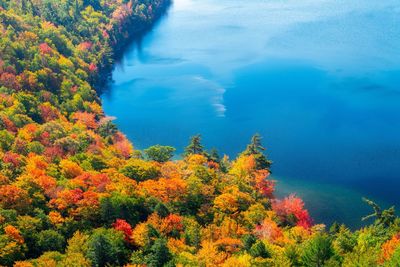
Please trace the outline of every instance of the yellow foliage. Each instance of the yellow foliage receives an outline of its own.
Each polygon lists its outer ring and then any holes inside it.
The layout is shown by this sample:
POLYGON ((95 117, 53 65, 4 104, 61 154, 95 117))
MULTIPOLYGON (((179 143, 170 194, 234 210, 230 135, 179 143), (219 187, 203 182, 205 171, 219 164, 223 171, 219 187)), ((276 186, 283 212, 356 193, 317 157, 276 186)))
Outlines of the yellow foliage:
POLYGON ((50 221, 53 225, 58 226, 64 223, 65 220, 64 219, 60 213, 56 211, 51 211, 48 216, 48 217, 50 221))
POLYGON ((252 257, 248 254, 245 254, 234 257, 231 257, 226 260, 222 265, 224 267, 249 267, 253 266, 252 263, 252 257))
POLYGON ((61 172, 65 177, 69 179, 74 178, 78 176, 83 173, 83 169, 76 163, 72 161, 68 160, 65 159, 60 162, 61 172))
POLYGON ((135 245, 142 247, 146 245, 148 229, 147 227, 147 223, 140 223, 136 225, 136 226, 133 230, 132 235, 132 239, 135 245))

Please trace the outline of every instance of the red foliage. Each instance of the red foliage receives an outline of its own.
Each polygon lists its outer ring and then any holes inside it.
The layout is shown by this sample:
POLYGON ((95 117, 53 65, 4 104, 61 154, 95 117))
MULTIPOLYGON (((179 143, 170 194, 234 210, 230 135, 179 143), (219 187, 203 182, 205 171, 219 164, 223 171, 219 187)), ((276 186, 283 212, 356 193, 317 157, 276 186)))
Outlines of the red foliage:
POLYGON ((162 231, 165 233, 169 233, 174 230, 180 231, 184 230, 183 229, 182 217, 178 215, 174 214, 170 214, 165 218, 164 218, 161 224, 162 231))
POLYGON ((122 219, 117 219, 116 222, 113 223, 112 227, 118 231, 123 232, 125 237, 125 241, 131 243, 132 241, 132 237, 131 239, 132 233, 132 228, 130 224, 124 220, 122 219))
POLYGON ((5 126, 6 130, 13 132, 16 132, 17 131, 17 127, 15 125, 8 117, 4 116, 3 116, 0 118, 5 126))
POLYGON ((97 67, 96 64, 92 63, 90 63, 89 66, 89 70, 90 72, 94 72, 97 71, 97 67))
POLYGON ((15 168, 19 166, 20 166, 21 161, 20 160, 20 155, 12 152, 10 151, 9 151, 5 153, 3 157, 3 161, 6 163, 11 163, 13 166, 15 168))
POLYGON ((52 48, 46 43, 41 43, 39 46, 39 50, 42 55, 47 54, 51 54, 52 52, 52 48))
POLYGON ((126 158, 128 158, 132 155, 133 151, 133 149, 132 145, 122 133, 119 132, 114 135, 114 147, 120 155, 126 158))
POLYGON ((213 161, 208 161, 207 164, 209 168, 214 169, 219 169, 219 164, 213 161))
POLYGON ((296 219, 296 225, 301 226, 306 229, 312 227, 312 220, 308 212, 304 207, 304 202, 299 198, 294 195, 291 195, 282 200, 277 200, 272 202, 272 208, 283 221, 287 221, 290 215, 293 215, 296 219))
POLYGON ((60 210, 64 210, 73 205, 77 204, 79 200, 83 199, 83 191, 78 188, 70 190, 66 189, 62 191, 58 192, 57 197, 56 199, 53 199, 48 203, 52 206, 60 210))
POLYGON ((46 147, 44 153, 43 153, 44 155, 52 160, 57 157, 62 157, 63 153, 62 148, 61 148, 57 146, 52 146, 54 147, 46 147))
POLYGON ((45 122, 46 122, 57 119, 59 116, 59 112, 53 107, 49 104, 41 104, 39 107, 40 112, 41 116, 45 122))
POLYGON ((264 196, 269 197, 271 198, 275 189, 275 181, 271 180, 268 180, 269 175, 270 175, 269 171, 265 170, 260 170, 255 173, 255 186, 259 193, 260 193, 264 196))
POLYGON ((17 80, 16 77, 16 75, 11 73, 5 72, 0 75, 0 85, 2 85, 8 88, 18 90, 20 89, 20 85, 17 80))

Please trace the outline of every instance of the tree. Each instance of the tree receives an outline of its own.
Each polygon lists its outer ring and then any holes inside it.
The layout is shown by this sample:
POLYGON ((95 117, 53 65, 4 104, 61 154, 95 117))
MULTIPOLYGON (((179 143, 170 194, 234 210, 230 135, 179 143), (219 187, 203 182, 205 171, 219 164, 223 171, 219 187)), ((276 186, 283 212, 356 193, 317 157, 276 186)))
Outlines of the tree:
POLYGON ((126 249, 124 245, 124 238, 123 233, 113 229, 100 228, 95 230, 89 238, 87 245, 88 247, 87 256, 92 262, 93 266, 101 266, 114 265, 121 266, 125 264, 127 259, 127 253, 126 249))
POLYGON ((185 148, 185 151, 184 155, 187 156, 194 154, 203 154, 203 146, 201 143, 201 136, 202 135, 198 134, 192 137, 191 138, 189 145, 185 148))
POLYGON ((330 259, 334 254, 332 246, 330 237, 325 234, 319 234, 310 240, 305 244, 301 258, 303 265, 309 267, 322 267, 326 261, 330 259))
POLYGON ((247 147, 244 152, 241 153, 244 155, 253 155, 256 162, 256 168, 259 169, 269 169, 272 163, 271 161, 267 159, 263 152, 266 150, 262 145, 261 141, 261 137, 257 132, 251 139, 251 143, 247 145, 247 147))
POLYGON ((60 252, 64 250, 65 242, 65 240, 63 236, 59 233, 53 230, 46 230, 39 232, 39 233, 36 238, 37 242, 37 246, 38 246, 41 252, 52 251, 58 251, 60 252))
POLYGON ((221 159, 220 155, 219 154, 217 149, 215 148, 211 149, 211 150, 209 154, 209 159, 217 163, 220 163, 221 159))
POLYGON ((143 199, 131 197, 126 196, 117 194, 113 194, 112 196, 103 198, 100 201, 100 214, 103 222, 109 225, 118 219, 122 219, 127 221, 131 225, 136 225, 140 221, 145 219, 149 213, 149 212, 144 203, 143 199))
POLYGON ((270 254, 267 250, 264 243, 260 240, 257 241, 252 245, 249 251, 249 254, 254 257, 268 258, 272 256, 270 254))
POLYGON ((143 181, 156 178, 159 174, 159 170, 154 163, 138 159, 130 159, 120 170, 121 173, 128 177, 133 179, 137 181, 143 181))
POLYGON ((374 211, 375 212, 362 218, 362 222, 370 218, 375 217, 376 217, 375 223, 380 224, 381 224, 387 227, 391 225, 394 221, 396 219, 395 210, 394 206, 393 206, 388 209, 382 211, 381 207, 373 201, 366 198, 363 198, 364 203, 365 202, 373 208, 374 211))
POLYGON ((159 238, 157 238, 151 247, 147 262, 149 266, 162 267, 172 259, 172 256, 167 246, 167 243, 165 239, 159 238))
POLYGON ((156 146, 152 146, 147 149, 143 150, 146 155, 148 159, 162 163, 169 161, 173 156, 173 154, 176 149, 170 146, 166 146, 154 145, 156 146))
POLYGON ((114 229, 123 233, 124 235, 125 241, 129 243, 131 242, 132 229, 131 225, 124 220, 122 219, 117 219, 115 223, 112 225, 114 229))

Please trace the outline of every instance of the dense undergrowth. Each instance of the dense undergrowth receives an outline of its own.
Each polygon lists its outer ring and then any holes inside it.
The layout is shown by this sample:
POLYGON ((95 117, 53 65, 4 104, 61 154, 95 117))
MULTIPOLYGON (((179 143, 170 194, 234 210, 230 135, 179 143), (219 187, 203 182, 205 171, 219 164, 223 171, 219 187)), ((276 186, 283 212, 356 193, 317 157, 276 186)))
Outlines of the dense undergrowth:
POLYGON ((369 226, 353 232, 344 226, 334 225, 328 230, 322 225, 314 225, 301 199, 292 196, 279 200, 273 196, 275 182, 270 179, 269 165, 258 135, 254 136, 247 148, 234 160, 203 150, 199 136, 193 137, 181 160, 171 161, 175 148, 157 145, 141 152, 133 149, 132 145, 103 112, 95 88, 101 78, 110 68, 115 51, 119 50, 130 36, 150 25, 163 13, 170 1, 164 0, 27 0, 10 1, 0 0, 0 7, 0 265, 11 266, 199 266, 400 266, 400 220, 395 217, 393 209, 383 211, 370 201, 375 210, 375 222, 369 226))

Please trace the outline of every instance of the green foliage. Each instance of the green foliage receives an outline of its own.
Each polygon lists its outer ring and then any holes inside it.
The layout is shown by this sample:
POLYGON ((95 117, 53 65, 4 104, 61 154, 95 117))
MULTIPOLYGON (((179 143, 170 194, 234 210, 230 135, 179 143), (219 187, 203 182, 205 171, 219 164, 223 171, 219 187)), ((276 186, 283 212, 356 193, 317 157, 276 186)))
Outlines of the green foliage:
POLYGON ((169 161, 173 156, 173 154, 176 149, 170 146, 166 146, 154 145, 156 146, 152 146, 144 150, 144 152, 148 159, 151 160, 156 161, 161 163, 169 161))
POLYGON ((250 143, 242 154, 245 155, 253 155, 255 159, 257 167, 257 169, 269 169, 272 162, 269 160, 267 158, 264 154, 263 151, 265 151, 265 149, 262 145, 261 141, 261 137, 259 134, 255 134, 251 139, 250 143))
POLYGON ((185 148, 185 152, 184 155, 187 156, 195 154, 202 154, 204 153, 203 146, 201 143, 201 135, 199 134, 192 137, 191 138, 189 145, 185 148))
POLYGON ((254 257, 256 258, 259 257, 263 258, 267 258, 271 257, 271 256, 267 249, 265 245, 262 241, 258 240, 250 247, 249 254, 254 257))
POLYGON ((121 233, 111 229, 100 228, 95 230, 88 240, 87 243, 88 249, 87 253, 87 257, 92 261, 93 266, 99 266, 116 265, 121 266, 126 261, 128 253, 124 245, 124 239, 121 233))
POLYGON ((172 259, 172 255, 169 250, 167 246, 166 240, 161 238, 157 238, 151 247, 146 261, 147 261, 148 266, 160 267, 164 266, 172 259))
POLYGON ((137 181, 143 181, 156 178, 159 174, 159 170, 158 169, 155 165, 150 162, 144 162, 138 159, 130 159, 125 166, 120 169, 120 172, 126 176, 133 179, 137 181))
POLYGON ((100 202, 100 214, 103 222, 110 225, 117 219, 124 219, 130 224, 134 226, 140 221, 146 218, 149 212, 145 205, 143 199, 131 197, 120 195, 114 195, 110 197, 102 198, 100 202))
POLYGON ((375 217, 375 223, 377 224, 381 224, 387 227, 391 225, 394 221, 396 219, 394 206, 393 206, 388 209, 382 211, 382 210, 379 205, 374 202, 373 201, 366 198, 363 198, 364 203, 365 202, 373 208, 374 212, 374 213, 371 214, 362 218, 363 222, 364 221, 370 218, 375 217))
POLYGON ((57 251, 62 252, 64 249, 65 245, 65 241, 64 236, 57 232, 53 230, 45 230, 38 233, 36 239, 36 243, 41 252, 53 251, 57 251))
POLYGON ((324 263, 331 258, 334 254, 330 237, 324 234, 318 234, 313 238, 306 243, 302 252, 301 259, 304 266, 318 266, 316 267, 324 266, 324 263))

